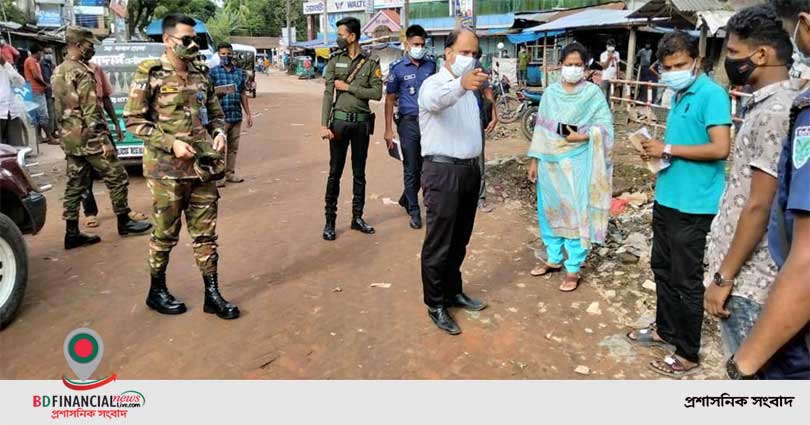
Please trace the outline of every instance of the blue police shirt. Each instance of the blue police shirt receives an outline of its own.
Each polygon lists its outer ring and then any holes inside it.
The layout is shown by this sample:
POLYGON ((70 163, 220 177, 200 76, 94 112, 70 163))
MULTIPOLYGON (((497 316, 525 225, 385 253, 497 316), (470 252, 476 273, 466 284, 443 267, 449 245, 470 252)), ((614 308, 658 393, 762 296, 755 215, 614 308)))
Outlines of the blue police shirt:
POLYGON ((398 111, 400 116, 418 116, 418 93, 423 81, 436 72, 436 62, 431 58, 425 57, 418 65, 413 63, 407 55, 392 63, 390 66, 386 92, 398 95, 398 111))
POLYGON ((788 255, 793 236, 793 222, 796 214, 808 214, 810 210, 810 89, 799 96, 794 103, 794 108, 801 108, 791 128, 791 132, 784 143, 780 158, 778 172, 778 187, 772 210, 768 228, 768 244, 771 255, 778 267, 782 267, 788 255))

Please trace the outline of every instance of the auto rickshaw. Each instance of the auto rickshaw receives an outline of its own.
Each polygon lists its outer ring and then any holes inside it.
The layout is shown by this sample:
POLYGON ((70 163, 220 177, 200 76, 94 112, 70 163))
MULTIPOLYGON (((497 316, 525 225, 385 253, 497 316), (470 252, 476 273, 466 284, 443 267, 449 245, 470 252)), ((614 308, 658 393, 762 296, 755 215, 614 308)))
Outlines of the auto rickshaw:
POLYGON ((247 75, 246 91, 254 98, 256 98, 257 92, 257 85, 255 79, 255 63, 257 51, 254 47, 248 45, 238 44, 232 44, 234 60, 236 66, 244 70, 247 75))

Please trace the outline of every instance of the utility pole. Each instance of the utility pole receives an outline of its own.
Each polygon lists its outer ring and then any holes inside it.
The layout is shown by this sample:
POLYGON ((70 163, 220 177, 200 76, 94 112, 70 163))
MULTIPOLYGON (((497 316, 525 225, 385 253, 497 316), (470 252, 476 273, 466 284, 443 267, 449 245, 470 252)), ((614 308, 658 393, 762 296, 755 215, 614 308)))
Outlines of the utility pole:
POLYGON ((289 52, 291 57, 292 53, 292 39, 291 16, 291 0, 286 0, 286 13, 287 35, 287 47, 289 52))
POLYGON ((325 47, 329 47, 329 39, 328 35, 329 31, 328 10, 328 0, 323 0, 323 21, 322 30, 324 39, 324 43, 325 47))
POLYGON ((403 24, 403 28, 406 29, 409 27, 409 18, 410 0, 404 0, 403 13, 403 17, 402 15, 401 21, 403 24))

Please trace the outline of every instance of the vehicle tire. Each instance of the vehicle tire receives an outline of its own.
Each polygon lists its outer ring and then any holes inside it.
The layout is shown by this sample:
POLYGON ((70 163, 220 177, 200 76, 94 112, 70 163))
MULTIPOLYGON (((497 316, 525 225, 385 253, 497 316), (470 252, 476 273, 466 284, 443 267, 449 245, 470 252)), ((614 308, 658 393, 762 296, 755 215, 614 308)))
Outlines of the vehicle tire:
POLYGON ((538 107, 536 106, 531 106, 522 113, 521 119, 521 130, 525 138, 530 142, 531 142, 537 117, 538 107))
POLYGON ((0 213, 0 329, 5 328, 14 318, 21 304, 27 283, 28 263, 27 248, 22 234, 17 226, 9 217, 0 213))
POLYGON ((502 97, 497 101, 498 115, 499 122, 506 123, 511 123, 516 121, 520 118, 519 109, 521 102, 515 97, 506 95, 502 97))

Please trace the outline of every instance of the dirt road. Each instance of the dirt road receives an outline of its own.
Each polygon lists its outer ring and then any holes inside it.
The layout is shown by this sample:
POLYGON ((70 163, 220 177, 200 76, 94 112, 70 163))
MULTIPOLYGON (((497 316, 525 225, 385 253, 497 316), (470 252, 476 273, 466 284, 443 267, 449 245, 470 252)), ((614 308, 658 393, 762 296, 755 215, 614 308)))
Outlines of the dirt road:
MULTIPOLYGON (((56 179, 56 188, 48 193, 48 223, 41 234, 29 238, 30 281, 19 318, 0 334, 0 379, 56 379, 68 371, 62 352, 63 338, 74 328, 88 326, 101 333, 106 352, 96 376, 114 373, 121 379, 509 379, 657 378, 645 365, 654 357, 646 350, 636 351, 620 339, 627 324, 610 309, 610 298, 599 292, 600 278, 589 277, 577 292, 565 294, 558 292, 559 278, 533 278, 527 273, 535 263, 533 244, 536 231, 521 203, 499 203, 492 214, 479 214, 464 268, 467 293, 488 300, 491 307, 479 313, 454 312, 464 333, 453 338, 437 330, 427 317, 422 300, 418 257, 424 232, 411 230, 400 207, 384 203, 385 198, 397 200, 402 188, 401 166, 388 157, 382 141, 382 120, 371 144, 367 172, 367 204, 365 218, 377 228, 377 235, 368 236, 348 230, 350 216, 351 170, 344 171, 336 243, 322 241, 324 187, 328 168, 328 148, 317 136, 323 85, 275 73, 259 79, 260 94, 252 103, 256 124, 243 135, 238 167, 247 182, 222 189, 218 224, 221 278, 224 295, 240 306, 244 316, 233 322, 202 313, 202 285, 185 232, 172 255, 169 270, 169 288, 188 304, 188 314, 166 317, 148 310, 143 301, 148 287, 147 237, 118 238, 104 185, 95 184, 101 210, 100 245, 69 251, 62 250, 63 223, 60 219, 64 177, 56 179), (577 366, 586 366, 589 374, 574 373, 577 366), (391 283, 389 288, 369 287, 373 283, 391 283)), ((149 211, 148 195, 142 176, 131 177, 130 204, 139 211, 149 211)), ((523 153, 526 143, 517 139, 491 144, 492 156, 523 153)))

